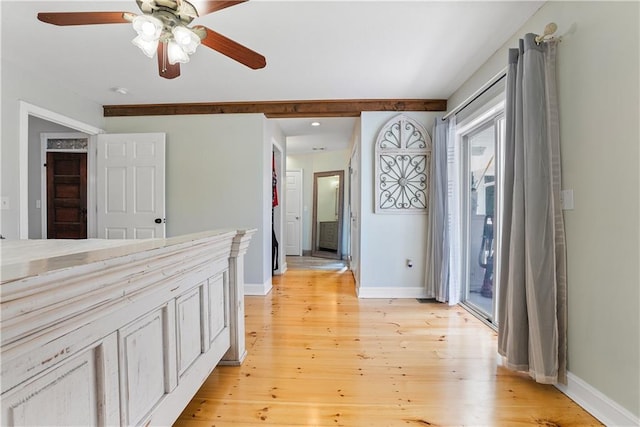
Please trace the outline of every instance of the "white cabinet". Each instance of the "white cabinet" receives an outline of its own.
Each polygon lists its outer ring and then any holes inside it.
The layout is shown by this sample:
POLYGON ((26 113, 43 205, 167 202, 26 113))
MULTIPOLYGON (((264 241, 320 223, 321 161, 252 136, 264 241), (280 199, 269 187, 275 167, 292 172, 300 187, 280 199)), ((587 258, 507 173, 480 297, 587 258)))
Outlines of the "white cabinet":
MULTIPOLYGON (((253 231, 227 231, 172 239, 160 239, 164 244, 145 243, 123 251, 122 247, 110 253, 93 254, 99 259, 69 267, 2 282, 1 294, 2 426, 27 425, 171 425, 215 366, 224 358, 226 363, 241 363, 245 353, 244 342, 244 326, 233 322, 243 321, 243 295, 237 291, 243 288, 242 259, 253 231)), ((83 256, 74 258, 87 260, 92 257, 83 256)))

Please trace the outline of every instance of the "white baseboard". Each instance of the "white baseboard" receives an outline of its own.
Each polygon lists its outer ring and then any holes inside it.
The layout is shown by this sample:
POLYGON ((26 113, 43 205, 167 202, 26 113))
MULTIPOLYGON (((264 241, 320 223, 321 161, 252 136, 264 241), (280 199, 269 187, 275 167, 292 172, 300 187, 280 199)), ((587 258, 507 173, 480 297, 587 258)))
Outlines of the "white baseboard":
POLYGON ((358 298, 426 298, 426 290, 422 287, 376 287, 358 286, 356 289, 358 298))
POLYGON ((284 263, 281 263, 279 268, 272 273, 277 276, 285 274, 288 268, 288 266, 286 262, 282 262, 284 263))
POLYGON ((244 283, 244 291, 245 295, 258 296, 265 296, 271 291, 272 287, 272 281, 270 277, 265 283, 261 284, 244 283))
POLYGON ((567 373, 567 385, 559 384, 556 387, 597 419, 607 426, 623 427, 624 426, 640 426, 640 419, 636 416, 575 375, 569 372, 567 373))

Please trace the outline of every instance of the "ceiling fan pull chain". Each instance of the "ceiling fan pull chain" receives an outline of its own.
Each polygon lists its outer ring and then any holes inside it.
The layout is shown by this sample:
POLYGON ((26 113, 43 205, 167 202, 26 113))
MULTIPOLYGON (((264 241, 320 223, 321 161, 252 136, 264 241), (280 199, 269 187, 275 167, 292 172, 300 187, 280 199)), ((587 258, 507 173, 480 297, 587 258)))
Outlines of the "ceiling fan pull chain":
POLYGON ((162 71, 164 74, 167 70, 167 60, 168 54, 167 50, 168 48, 168 44, 163 42, 162 47, 163 52, 162 57, 162 71))
POLYGON ((164 77, 168 69, 167 62, 167 48, 166 43, 161 41, 158 45, 157 50, 157 61, 159 74, 164 77))

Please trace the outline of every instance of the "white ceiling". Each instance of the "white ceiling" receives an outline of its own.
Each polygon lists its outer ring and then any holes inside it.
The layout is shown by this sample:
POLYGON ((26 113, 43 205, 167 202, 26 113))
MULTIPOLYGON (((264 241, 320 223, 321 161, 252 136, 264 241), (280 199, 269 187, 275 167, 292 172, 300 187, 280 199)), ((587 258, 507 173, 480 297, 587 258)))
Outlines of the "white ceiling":
MULTIPOLYGON (((136 33, 129 24, 56 27, 36 20, 37 12, 68 11, 125 11, 140 13, 134 0, 100 1, 25 1, 1 0, 1 59, 102 105, 201 102, 348 99, 446 99, 542 5, 543 1, 284 1, 253 0, 195 19, 193 24, 204 25, 264 55, 268 61, 265 69, 253 70, 201 45, 188 64, 181 65, 181 76, 171 81, 158 76, 156 59, 148 59, 131 41, 136 33), (121 95, 111 90, 118 87, 127 88, 128 95, 121 95)), ((290 136, 334 134, 350 137, 354 119, 322 119, 323 126, 311 129, 308 119, 279 119, 285 134, 290 136)))

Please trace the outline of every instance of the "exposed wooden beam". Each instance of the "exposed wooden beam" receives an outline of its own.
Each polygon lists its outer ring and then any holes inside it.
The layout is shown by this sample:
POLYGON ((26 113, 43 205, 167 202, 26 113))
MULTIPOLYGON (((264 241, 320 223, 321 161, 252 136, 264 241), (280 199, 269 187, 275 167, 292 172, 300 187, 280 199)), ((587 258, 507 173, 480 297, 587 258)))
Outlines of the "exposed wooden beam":
POLYGON ((374 100, 334 100, 238 102, 202 103, 147 104, 127 105, 103 105, 104 117, 131 116, 168 115, 213 114, 262 113, 271 118, 329 117, 358 117, 362 111, 446 111, 447 105, 447 100, 415 99, 378 99, 374 100))

